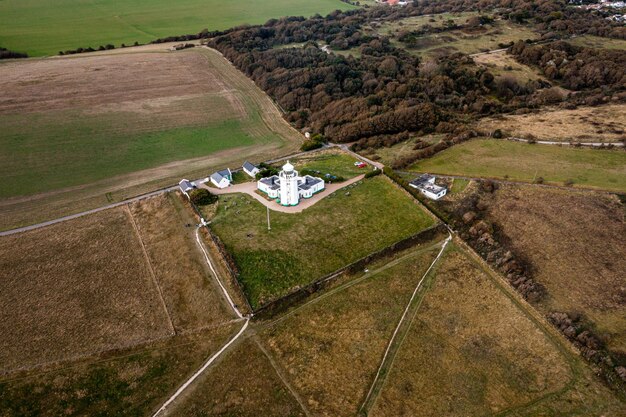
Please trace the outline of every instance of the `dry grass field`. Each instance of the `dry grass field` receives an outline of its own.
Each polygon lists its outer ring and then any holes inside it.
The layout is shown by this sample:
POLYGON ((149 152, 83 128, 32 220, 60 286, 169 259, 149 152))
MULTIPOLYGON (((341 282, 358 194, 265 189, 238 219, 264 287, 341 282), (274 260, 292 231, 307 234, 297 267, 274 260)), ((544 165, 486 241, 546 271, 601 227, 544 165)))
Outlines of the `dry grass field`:
POLYGON ((240 323, 231 323, 217 328, 204 330, 198 333, 170 338, 152 343, 148 346, 117 351, 113 354, 74 363, 69 366, 47 372, 35 372, 8 379, 0 379, 0 417, 47 417, 122 416, 126 417, 151 416, 182 382, 198 369, 208 356, 219 349, 241 327, 240 323))
POLYGON ((284 383, 271 362, 256 342, 251 339, 246 339, 225 354, 220 360, 218 364, 207 371, 176 404, 172 406, 164 416, 185 416, 192 417, 219 416, 256 417, 260 415, 270 417, 304 417, 305 415, 293 394, 284 383))
POLYGON ((172 328, 157 287, 133 229, 131 217, 125 208, 119 208, 29 232, 0 238, 0 374, 58 361, 65 361, 112 349, 117 349, 173 335, 172 328))
POLYGON ((190 215, 188 210, 177 195, 169 193, 135 203, 130 207, 137 229, 145 247, 150 263, 163 294, 164 300, 170 313, 176 332, 190 331, 222 322, 232 314, 230 308, 222 299, 221 291, 214 281, 195 240, 195 227, 186 227, 186 225, 194 225, 195 220, 190 215))
POLYGON ((368 390, 391 335, 416 285, 440 249, 431 242, 384 266, 370 266, 371 272, 356 278, 319 297, 312 302, 269 325, 260 335, 272 355, 284 370, 287 377, 313 415, 336 416, 355 416, 368 390))
POLYGON ((232 323, 234 316, 213 279, 196 244, 194 220, 180 196, 168 193, 126 206, 83 217, 26 233, 0 238, 0 348, 0 416, 21 416, 150 415, 210 354, 218 349, 240 328, 241 323, 232 323))
POLYGON ((473 57, 473 59, 476 63, 485 67, 496 77, 501 77, 505 76, 514 78, 521 83, 526 83, 527 81, 534 80, 545 79, 537 70, 523 64, 517 62, 514 57, 506 53, 506 51, 500 51, 498 52, 481 54, 473 57))
POLYGON ((624 279, 626 268, 626 222, 624 218, 624 207, 615 196, 602 194, 521 186, 502 186, 496 192, 489 208, 489 218, 493 219, 509 239, 514 252, 520 254, 533 265, 535 280, 547 287, 548 299, 540 306, 547 311, 580 312, 593 323, 597 331, 608 343, 609 348, 626 354, 626 285, 624 279))
POLYGON ((164 51, 143 48, 68 57, 7 62, 0 65, 0 123, 3 127, 0 137, 0 229, 7 229, 99 206, 177 182, 181 177, 198 178, 207 176, 213 168, 238 165, 245 159, 262 160, 297 149, 299 134, 284 121, 280 112, 267 96, 217 52, 206 48, 198 48, 174 53, 164 51))
POLYGON ((512 136, 525 138, 531 135, 539 140, 566 142, 618 142, 626 139, 626 106, 622 104, 613 104, 595 107, 582 107, 572 110, 553 109, 524 115, 510 115, 497 118, 486 118, 481 120, 477 127, 486 131, 492 131, 499 129, 512 136))
POLYGON ((425 296, 378 398, 369 416, 416 416, 525 415, 543 416, 564 415, 619 415, 622 405, 605 387, 588 372, 564 345, 564 341, 538 321, 527 305, 522 304, 460 249, 453 247, 438 264, 433 284, 425 296))

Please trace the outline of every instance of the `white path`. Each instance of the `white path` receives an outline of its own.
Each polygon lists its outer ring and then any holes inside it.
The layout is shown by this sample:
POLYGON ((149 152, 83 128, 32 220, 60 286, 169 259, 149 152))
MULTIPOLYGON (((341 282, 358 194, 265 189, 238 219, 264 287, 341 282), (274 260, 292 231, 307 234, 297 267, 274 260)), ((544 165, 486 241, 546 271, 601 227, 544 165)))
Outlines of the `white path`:
MULTIPOLYGON (((394 331, 391 338, 388 343, 386 350, 379 366, 378 370, 365 399, 362 404, 361 409, 362 411, 370 400, 376 386, 381 376, 381 373, 393 345, 396 337, 410 309, 410 307, 414 300, 422 284, 426 277, 440 258, 444 251, 447 245, 452 240, 452 236, 450 233, 442 245, 440 252, 423 275, 416 286, 394 331)), ((393 357, 389 360, 393 361, 393 357)))
POLYGON ((244 333, 248 326, 251 316, 243 316, 239 309, 233 301, 228 292, 222 283, 216 271, 200 238, 199 231, 202 226, 198 226, 195 233, 197 245, 199 246, 212 273, 219 285, 225 297, 232 309, 239 319, 244 321, 244 324, 237 334, 232 337, 223 347, 213 355, 188 379, 183 383, 171 397, 167 399, 164 403, 152 416, 156 417, 162 414, 166 409, 172 403, 218 358, 244 333))

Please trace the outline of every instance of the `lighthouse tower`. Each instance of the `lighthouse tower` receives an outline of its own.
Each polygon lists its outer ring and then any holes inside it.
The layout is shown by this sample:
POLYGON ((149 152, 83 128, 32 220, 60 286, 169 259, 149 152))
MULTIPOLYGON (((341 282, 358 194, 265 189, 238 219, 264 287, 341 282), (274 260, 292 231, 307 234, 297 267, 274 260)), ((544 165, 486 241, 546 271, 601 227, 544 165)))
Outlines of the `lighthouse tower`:
POLYGON ((299 201, 298 178, 298 172, 294 170, 294 166, 289 163, 289 161, 282 167, 282 171, 279 173, 280 185, 280 201, 281 205, 288 206, 298 205, 299 201))

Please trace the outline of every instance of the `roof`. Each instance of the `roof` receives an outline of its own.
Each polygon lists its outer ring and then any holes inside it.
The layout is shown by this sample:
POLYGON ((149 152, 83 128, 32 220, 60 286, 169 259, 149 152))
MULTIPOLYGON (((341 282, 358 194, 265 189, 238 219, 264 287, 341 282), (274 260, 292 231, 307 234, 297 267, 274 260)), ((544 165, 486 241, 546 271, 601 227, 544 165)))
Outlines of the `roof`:
POLYGON ((182 179, 179 183, 179 187, 180 187, 182 191, 186 191, 194 188, 194 185, 190 181, 186 179, 182 179))
POLYGON ((220 175, 223 177, 227 177, 231 176, 231 172, 229 168, 224 169, 216 172, 220 175))
POLYGON ((243 169, 251 172, 252 171, 255 169, 258 169, 258 167, 257 167, 251 163, 247 161, 246 160, 243 164, 243 169))
POLYGON ((268 186, 268 188, 272 189, 273 190, 278 189, 280 188, 279 183, 279 177, 275 175, 274 176, 263 178, 262 177, 259 181, 264 184, 268 186))
MULTIPOLYGON (((224 171, 220 171, 212 174, 210 178, 214 181, 218 183, 222 181, 225 177, 220 173, 224 171)), ((227 180, 229 179, 227 178, 226 178, 227 180)))
POLYGON ((436 177, 433 176, 428 174, 424 174, 419 177, 411 181, 409 184, 415 187, 419 187, 424 185, 428 183, 436 177))
POLYGON ((304 190, 308 190, 309 189, 313 186, 324 181, 321 179, 307 175, 303 177, 305 181, 301 184, 299 184, 299 188, 304 190))

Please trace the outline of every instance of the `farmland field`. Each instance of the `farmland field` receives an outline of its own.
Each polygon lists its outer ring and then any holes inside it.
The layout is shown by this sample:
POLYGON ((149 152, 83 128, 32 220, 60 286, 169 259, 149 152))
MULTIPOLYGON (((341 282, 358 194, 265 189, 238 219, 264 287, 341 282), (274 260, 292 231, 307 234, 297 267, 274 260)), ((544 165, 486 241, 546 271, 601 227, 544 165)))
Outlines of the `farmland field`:
POLYGON ((582 415, 617 415, 623 407, 620 401, 604 386, 589 371, 547 324, 539 322, 527 305, 523 305, 473 260, 461 249, 453 246, 439 262, 432 281, 414 318, 376 402, 369 415, 374 417, 395 416, 414 416, 524 415, 535 416, 578 415, 583 408, 582 415))
POLYGON ((238 194, 221 197, 216 215, 212 221, 212 228, 222 240, 233 257, 240 271, 240 280, 251 304, 255 309, 266 303, 339 268, 404 238, 411 236, 432 225, 434 221, 410 198, 384 178, 378 177, 359 182, 331 194, 301 213, 292 214, 276 212, 271 213, 271 231, 267 230, 266 208, 249 196, 238 194))
MULTIPOLYGON (((505 133, 511 136, 524 138, 533 137, 539 140, 565 142, 604 142, 608 143, 623 141, 626 137, 626 106, 622 104, 615 104, 592 107, 580 107, 572 110, 554 109, 547 108, 539 112, 521 115, 507 115, 500 117, 487 118, 481 119, 478 123, 478 128, 490 131, 500 129, 505 133)), ((492 55, 480 55, 483 57, 492 55)))
POLYGON ((0 90, 7 92, 0 99, 0 174, 3 179, 0 189, 0 229, 15 227, 102 205, 173 183, 185 176, 191 179, 207 176, 214 167, 238 166, 245 158, 263 159, 295 149, 300 136, 282 118, 280 113, 267 96, 216 52, 204 47, 178 53, 154 52, 95 54, 87 56, 13 62, 0 64, 0 90))
POLYGON ((624 219, 624 207, 615 196, 591 193, 520 186, 502 185, 495 193, 489 203, 488 218, 498 224, 501 231, 510 240, 513 250, 533 265, 534 278, 547 289, 548 296, 539 306, 546 314, 552 311, 578 312, 593 324, 596 331, 611 350, 626 353, 626 306, 624 302, 624 273, 626 266, 624 255, 624 238, 626 234, 626 223, 624 219))
POLYGON ((131 204, 20 234, 0 238, 0 330, 3 336, 0 340, 0 416, 114 415, 148 415, 191 373, 242 326, 232 322, 234 316, 213 279, 195 242, 195 227, 185 227, 194 221, 181 198, 172 192, 131 204))
POLYGON ((444 174, 474 177, 501 178, 529 182, 542 177, 546 183, 561 184, 572 180, 574 185, 617 191, 626 191, 626 152, 619 150, 605 150, 581 149, 548 145, 535 145, 504 140, 478 139, 462 143, 446 150, 428 159, 423 160, 412 166, 412 170, 437 174, 444 174))
POLYGON ((0 46, 28 53, 32 56, 53 55, 62 50, 91 46, 95 48, 110 43, 118 46, 123 43, 129 45, 136 41, 143 43, 162 37, 200 32, 204 28, 211 30, 222 30, 243 24, 261 24, 272 18, 295 15, 308 17, 317 13, 324 15, 336 9, 347 10, 355 7, 336 0, 248 0, 244 2, 222 2, 215 0, 186 0, 174 2, 155 0, 124 1, 120 0, 98 0, 94 2, 83 2, 75 0, 64 0, 52 2, 41 0, 20 1, 16 0, 5 0, 0 3, 0 46))
POLYGON ((57 224, 44 229, 0 238, 0 318, 0 332, 3 336, 0 341, 0 374, 45 363, 76 358, 104 350, 124 347, 171 335, 173 330, 137 237, 133 230, 132 221, 127 209, 120 208, 99 213, 95 215, 57 224))

